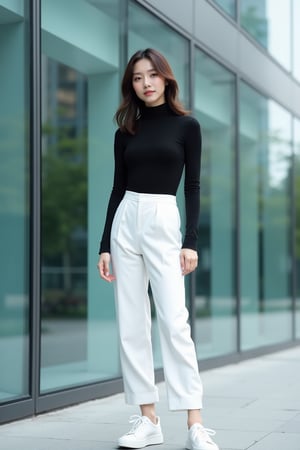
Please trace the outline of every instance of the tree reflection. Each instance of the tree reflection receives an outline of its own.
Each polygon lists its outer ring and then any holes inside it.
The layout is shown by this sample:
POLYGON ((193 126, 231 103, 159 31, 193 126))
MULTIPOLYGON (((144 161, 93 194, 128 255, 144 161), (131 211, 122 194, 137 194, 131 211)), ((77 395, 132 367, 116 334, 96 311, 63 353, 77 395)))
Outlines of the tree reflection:
POLYGON ((42 157, 42 230, 43 298, 42 305, 44 314, 57 315, 86 315, 86 269, 87 199, 87 141, 86 130, 79 136, 74 136, 74 128, 70 126, 60 126, 57 130, 46 124, 43 129, 43 137, 52 137, 53 145, 48 145, 42 157))

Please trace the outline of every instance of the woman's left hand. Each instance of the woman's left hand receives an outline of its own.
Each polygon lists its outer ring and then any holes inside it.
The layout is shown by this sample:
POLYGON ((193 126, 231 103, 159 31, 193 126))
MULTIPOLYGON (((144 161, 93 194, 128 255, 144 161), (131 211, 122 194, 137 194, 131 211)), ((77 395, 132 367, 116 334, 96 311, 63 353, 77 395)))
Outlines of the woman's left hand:
POLYGON ((190 249, 186 248, 182 248, 180 254, 180 261, 182 273, 182 275, 186 275, 190 273, 195 270, 198 264, 198 258, 197 251, 190 249))

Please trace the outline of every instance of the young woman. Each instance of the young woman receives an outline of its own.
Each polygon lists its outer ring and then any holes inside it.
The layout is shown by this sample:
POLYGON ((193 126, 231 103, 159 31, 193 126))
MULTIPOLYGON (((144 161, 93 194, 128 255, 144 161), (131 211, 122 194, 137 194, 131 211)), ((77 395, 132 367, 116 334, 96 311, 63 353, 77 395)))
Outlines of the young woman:
POLYGON ((167 60, 157 50, 148 49, 134 53, 128 64, 122 82, 123 100, 115 116, 120 129, 116 130, 114 147, 115 167, 113 187, 108 206, 106 221, 100 247, 100 258, 97 266, 101 277, 108 282, 114 281, 116 308, 120 339, 120 353, 126 402, 140 406, 141 416, 132 416, 133 428, 118 440, 119 447, 138 448, 163 442, 160 420, 155 411, 158 394, 154 381, 154 372, 151 339, 151 320, 148 287, 150 281, 157 314, 169 406, 170 410, 187 410, 188 435, 186 448, 190 450, 219 450, 210 437, 214 432, 203 427, 201 415, 202 401, 202 383, 199 375, 194 345, 191 339, 185 302, 184 276, 197 268, 197 235, 199 208, 199 187, 201 144, 201 135, 199 123, 188 115, 178 100, 178 86, 167 60), (179 213, 176 204, 176 192, 185 167, 185 180, 186 226, 183 242, 181 238, 179 213))

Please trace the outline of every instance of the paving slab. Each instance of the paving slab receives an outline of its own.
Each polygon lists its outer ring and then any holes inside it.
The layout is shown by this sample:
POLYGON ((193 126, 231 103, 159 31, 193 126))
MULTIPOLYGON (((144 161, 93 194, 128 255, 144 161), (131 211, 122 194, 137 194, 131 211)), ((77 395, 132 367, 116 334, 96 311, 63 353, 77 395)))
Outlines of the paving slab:
POLYGON ((271 433, 260 440, 251 447, 251 450, 300 450, 300 440, 299 435, 286 433, 271 433))
MULTIPOLYGON (((215 439, 221 450, 300 450, 300 346, 288 350, 207 371, 201 373, 204 386, 204 407, 203 411, 204 423, 208 428, 214 428, 217 432, 215 439)), ((125 405, 123 393, 102 399, 91 401, 31 418, 0 426, 0 450, 115 450, 117 438, 128 430, 128 420, 130 415, 138 413, 137 407, 125 405)), ((164 382, 158 385, 161 400, 157 406, 157 412, 161 419, 165 440, 164 444, 152 447, 156 450, 183 450, 186 437, 186 415, 184 411, 172 412, 168 410, 166 389, 164 382)))

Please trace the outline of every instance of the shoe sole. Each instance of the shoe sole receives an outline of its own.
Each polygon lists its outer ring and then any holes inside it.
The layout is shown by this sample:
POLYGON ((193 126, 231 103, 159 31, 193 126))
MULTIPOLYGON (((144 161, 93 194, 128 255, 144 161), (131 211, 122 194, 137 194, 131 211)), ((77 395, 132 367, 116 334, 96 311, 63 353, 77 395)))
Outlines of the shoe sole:
MULTIPOLYGON (((188 442, 187 441, 185 448, 187 450, 194 450, 195 446, 194 448, 193 445, 188 442)), ((218 446, 213 449, 212 447, 212 450, 220 450, 218 446)))
POLYGON ((163 443, 164 441, 163 436, 161 435, 157 436, 153 436, 146 439, 148 440, 145 440, 133 443, 122 443, 122 441, 120 439, 118 442, 119 447, 122 448, 135 448, 133 449, 143 448, 152 445, 158 445, 163 443))

